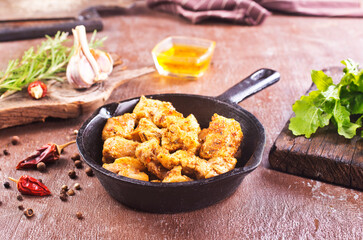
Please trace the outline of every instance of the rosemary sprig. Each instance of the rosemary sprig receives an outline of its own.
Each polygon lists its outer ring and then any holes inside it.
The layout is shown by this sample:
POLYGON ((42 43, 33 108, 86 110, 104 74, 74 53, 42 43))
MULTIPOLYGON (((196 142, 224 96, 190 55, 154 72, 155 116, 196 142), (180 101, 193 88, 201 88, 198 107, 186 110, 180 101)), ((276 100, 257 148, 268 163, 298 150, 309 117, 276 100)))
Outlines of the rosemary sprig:
MULTIPOLYGON (((55 80, 62 81, 65 79, 59 74, 66 71, 67 65, 74 50, 74 47, 69 47, 64 44, 68 41, 68 33, 58 31, 54 38, 46 36, 47 40, 43 41, 36 51, 32 47, 25 52, 21 59, 10 60, 6 69, 4 72, 0 72, 0 98, 3 98, 21 90, 32 82, 39 80, 45 81, 50 80, 55 80)), ((91 48, 97 48, 102 46, 106 38, 96 40, 96 31, 94 31, 89 44, 91 48)))

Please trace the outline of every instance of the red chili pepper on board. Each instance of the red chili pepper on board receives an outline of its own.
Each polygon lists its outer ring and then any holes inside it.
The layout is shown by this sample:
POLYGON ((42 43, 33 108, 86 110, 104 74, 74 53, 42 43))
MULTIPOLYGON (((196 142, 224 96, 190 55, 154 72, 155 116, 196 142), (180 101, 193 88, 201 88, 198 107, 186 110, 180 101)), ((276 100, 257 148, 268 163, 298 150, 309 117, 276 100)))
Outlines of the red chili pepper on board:
POLYGON ((28 85, 28 93, 31 97, 35 99, 39 99, 45 96, 47 92, 47 88, 45 84, 43 82, 39 81, 34 81, 28 85))
POLYGON ((26 175, 19 177, 19 180, 14 179, 10 177, 8 178, 11 180, 15 182, 17 182, 17 188, 20 193, 28 195, 39 196, 46 196, 51 194, 51 193, 47 187, 42 183, 36 179, 32 177, 26 175))
POLYGON ((75 141, 72 141, 62 145, 52 144, 54 143, 49 143, 39 148, 29 156, 17 164, 16 169, 17 169, 37 168, 36 167, 39 162, 49 163, 47 162, 54 162, 58 160, 63 149, 69 145, 75 143, 75 141))

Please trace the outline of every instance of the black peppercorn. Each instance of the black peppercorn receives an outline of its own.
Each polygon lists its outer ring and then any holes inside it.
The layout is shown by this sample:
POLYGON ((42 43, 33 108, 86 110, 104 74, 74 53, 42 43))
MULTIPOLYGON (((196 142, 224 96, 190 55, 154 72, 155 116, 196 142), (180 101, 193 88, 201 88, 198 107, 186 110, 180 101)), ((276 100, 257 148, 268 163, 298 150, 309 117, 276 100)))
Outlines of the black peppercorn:
POLYGON ((23 205, 19 205, 18 208, 20 210, 24 210, 24 206, 23 205))
POLYGON ((37 167, 38 171, 43 172, 46 170, 46 166, 44 162, 39 162, 37 165, 37 167))
POLYGON ((4 149, 3 152, 4 155, 6 156, 10 155, 10 152, 6 149, 4 149))
POLYGON ((80 160, 80 156, 77 152, 75 155, 74 153, 71 157, 71 158, 73 161, 80 160))
POLYGON ((82 168, 82 161, 78 160, 77 160, 73 163, 75 163, 76 168, 82 168))
POLYGON ((70 170, 68 173, 68 175, 71 179, 75 179, 76 177, 76 172, 74 170, 70 170))
POLYGON ((34 215, 34 211, 31 209, 29 208, 24 211, 24 215, 28 218, 32 217, 34 215))
POLYGON ((8 182, 4 182, 4 184, 3 184, 6 189, 9 189, 10 187, 10 183, 8 182))
POLYGON ((89 167, 88 166, 85 170, 86 174, 89 176, 93 176, 93 172, 91 168, 89 167))
POLYGON ((79 219, 83 219, 83 216, 81 212, 77 212, 76 215, 77 218, 79 219))
POLYGON ((23 199, 24 198, 20 195, 18 195, 17 198, 18 201, 22 201, 23 199))
POLYGON ((60 194, 60 199, 63 201, 67 201, 67 196, 64 192, 64 194, 60 194))
POLYGON ((17 145, 20 141, 20 138, 17 136, 12 136, 11 141, 11 142, 13 145, 17 145))
POLYGON ((80 190, 81 188, 80 184, 78 183, 77 182, 74 186, 74 187, 76 190, 80 190))

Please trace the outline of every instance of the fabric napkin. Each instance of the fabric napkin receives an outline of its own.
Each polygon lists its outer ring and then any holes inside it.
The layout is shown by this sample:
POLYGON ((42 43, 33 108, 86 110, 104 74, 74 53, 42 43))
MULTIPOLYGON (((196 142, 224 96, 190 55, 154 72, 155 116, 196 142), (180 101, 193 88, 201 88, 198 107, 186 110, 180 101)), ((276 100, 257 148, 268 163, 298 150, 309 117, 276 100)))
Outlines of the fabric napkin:
POLYGON ((257 3, 266 8, 273 11, 286 12, 284 13, 294 14, 316 16, 341 17, 363 17, 363 0, 255 0, 257 3))
POLYGON ((269 14, 271 13, 254 1, 250 0, 147 0, 148 7, 155 10, 176 14, 188 19, 193 23, 197 23, 209 19, 221 19, 239 24, 256 25, 261 24, 269 14))

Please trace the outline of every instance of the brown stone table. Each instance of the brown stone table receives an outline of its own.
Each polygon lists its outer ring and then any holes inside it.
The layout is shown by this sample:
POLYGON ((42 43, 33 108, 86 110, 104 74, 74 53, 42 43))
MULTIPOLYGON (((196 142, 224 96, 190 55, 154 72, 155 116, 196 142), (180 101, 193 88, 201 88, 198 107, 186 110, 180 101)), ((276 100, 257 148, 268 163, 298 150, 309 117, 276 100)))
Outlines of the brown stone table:
MULTIPOLYGON (((166 78, 154 73, 132 80, 116 89, 108 102, 117 101, 143 94, 166 93, 189 93, 216 96, 256 69, 266 67, 278 70, 281 74, 280 82, 239 104, 255 115, 265 126, 267 138, 263 162, 259 168, 246 177, 234 195, 216 205, 192 212, 176 214, 153 214, 134 211, 120 204, 109 196, 95 177, 87 177, 83 169, 76 169, 79 179, 71 180, 66 173, 74 166, 70 156, 76 152, 76 146, 69 147, 58 162, 47 169, 46 173, 18 171, 13 166, 37 147, 48 142, 64 143, 73 138, 72 134, 91 113, 86 113, 74 120, 48 119, 44 122, 0 130, 0 150, 8 149, 10 156, 0 155, 0 178, 2 183, 10 176, 16 178, 25 173, 42 179, 54 193, 51 197, 39 198, 25 196, 23 201, 19 203, 14 183, 11 189, 0 188, 0 234, 2 239, 235 239, 361 239, 363 235, 363 196, 361 192, 271 170, 268 165, 268 153, 274 141, 290 116, 292 103, 310 87, 310 70, 339 65, 340 60, 350 57, 363 64, 363 42, 362 19, 325 18, 272 15, 260 26, 252 27, 215 23, 192 25, 182 19, 150 11, 141 7, 121 16, 109 16, 103 18, 105 29, 98 35, 109 36, 105 48, 122 56, 130 69, 152 65, 151 50, 156 43, 169 35, 182 35, 214 39, 217 44, 211 68, 203 77, 195 81, 166 78), (64 184, 71 186, 77 182, 81 183, 82 189, 63 203, 58 197, 59 188, 64 184), (35 211, 34 217, 28 220, 18 208, 20 204, 35 211), (20 136, 20 144, 15 146, 9 144, 12 135, 20 136), (84 220, 78 220, 75 216, 76 211, 83 212, 84 220)), ((39 44, 41 39, 0 43, 0 69, 4 69, 9 59, 17 58, 29 47, 39 44)))

